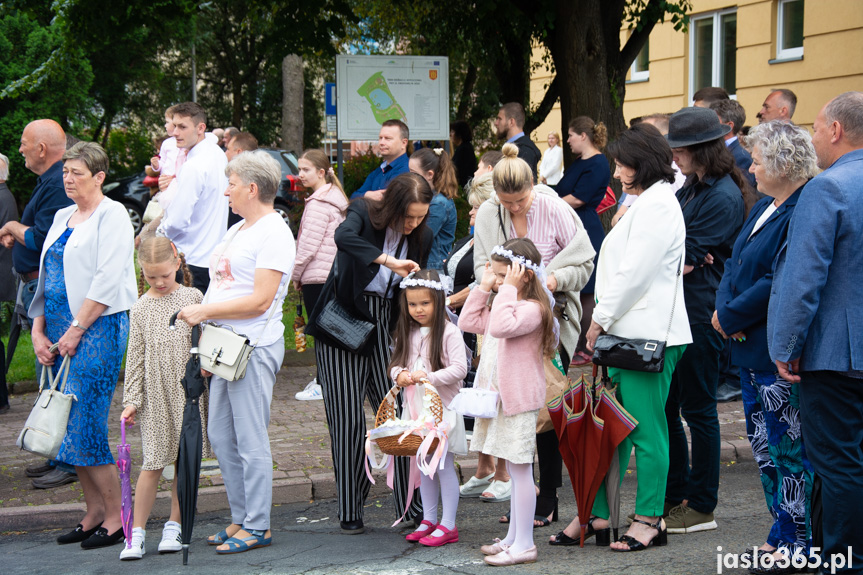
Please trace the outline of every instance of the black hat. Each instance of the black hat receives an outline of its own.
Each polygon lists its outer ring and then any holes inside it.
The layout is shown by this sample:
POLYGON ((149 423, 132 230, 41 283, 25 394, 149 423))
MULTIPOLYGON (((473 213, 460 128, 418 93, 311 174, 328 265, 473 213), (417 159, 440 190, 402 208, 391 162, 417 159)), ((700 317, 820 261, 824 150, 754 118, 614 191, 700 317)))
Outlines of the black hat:
POLYGON ((720 123, 718 116, 715 111, 707 108, 693 107, 689 107, 681 109, 669 117, 669 130, 666 138, 670 147, 679 148, 712 141, 722 137, 731 131, 731 126, 720 123))

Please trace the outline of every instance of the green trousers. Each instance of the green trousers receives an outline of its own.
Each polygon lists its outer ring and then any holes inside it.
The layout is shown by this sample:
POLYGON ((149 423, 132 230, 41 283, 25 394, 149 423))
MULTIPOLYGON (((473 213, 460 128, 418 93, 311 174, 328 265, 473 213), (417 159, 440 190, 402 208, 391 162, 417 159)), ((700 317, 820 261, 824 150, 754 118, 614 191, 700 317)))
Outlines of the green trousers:
MULTIPOLYGON (((663 512, 669 463, 669 439, 665 411, 665 405, 669 392, 672 374, 687 345, 671 346, 666 349, 663 373, 649 373, 613 368, 609 368, 609 376, 617 387, 616 396, 623 406, 639 423, 618 448, 620 467, 620 483, 625 476, 633 446, 635 450, 637 473, 636 514, 647 516, 661 516, 663 512)), ((593 506, 592 515, 605 519, 609 519, 609 509, 604 482, 600 487, 593 506)))

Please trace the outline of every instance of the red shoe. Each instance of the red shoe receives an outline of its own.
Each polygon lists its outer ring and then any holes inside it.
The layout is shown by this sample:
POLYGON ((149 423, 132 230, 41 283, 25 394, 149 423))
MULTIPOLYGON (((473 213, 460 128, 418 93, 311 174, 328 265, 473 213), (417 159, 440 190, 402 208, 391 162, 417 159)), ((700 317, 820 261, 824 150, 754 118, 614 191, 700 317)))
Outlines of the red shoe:
POLYGON ((455 527, 450 531, 442 525, 438 525, 435 529, 442 531, 442 535, 436 537, 430 534, 420 539, 419 543, 425 546, 434 547, 442 546, 449 543, 454 543, 459 541, 458 529, 455 527))
POLYGON ((416 542, 421 540, 427 535, 431 534, 436 527, 434 524, 426 520, 422 520, 419 526, 426 525, 429 527, 425 530, 421 531, 417 530, 409 534, 405 537, 406 541, 411 542, 416 542))

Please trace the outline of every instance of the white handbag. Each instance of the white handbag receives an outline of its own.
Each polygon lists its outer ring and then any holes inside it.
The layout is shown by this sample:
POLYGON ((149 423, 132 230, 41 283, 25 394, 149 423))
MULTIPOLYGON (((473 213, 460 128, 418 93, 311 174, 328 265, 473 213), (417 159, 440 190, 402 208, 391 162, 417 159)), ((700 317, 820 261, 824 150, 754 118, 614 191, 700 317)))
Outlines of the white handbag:
POLYGON ((497 391, 475 388, 461 388, 459 392, 453 399, 448 407, 448 409, 462 415, 477 418, 493 418, 497 416, 498 412, 499 394, 497 391))
MULTIPOLYGON (((56 458, 67 431, 68 420, 73 401, 77 400, 76 396, 64 393, 68 377, 70 359, 68 355, 64 359, 55 378, 50 367, 43 367, 40 384, 40 392, 21 432, 16 442, 17 446, 26 451, 51 459, 56 458), (62 384, 58 390, 56 385, 62 376, 62 384), (46 387, 46 377, 49 383, 46 387)), ((56 350, 56 343, 51 349, 56 350)))
MULTIPOLYGON (((236 381, 244 377, 249 359, 260 338, 252 345, 246 335, 236 333, 231 326, 211 323, 204 323, 202 327, 200 339, 197 347, 191 349, 191 353, 197 354, 203 369, 228 381, 236 381)), ((288 280, 279 288, 261 333, 265 332, 266 328, 273 316, 282 294, 289 284, 288 280)), ((221 254, 216 261, 220 261, 222 256, 239 231, 239 227, 236 232, 227 240, 221 254)), ((201 302, 206 303, 207 297, 201 302)))

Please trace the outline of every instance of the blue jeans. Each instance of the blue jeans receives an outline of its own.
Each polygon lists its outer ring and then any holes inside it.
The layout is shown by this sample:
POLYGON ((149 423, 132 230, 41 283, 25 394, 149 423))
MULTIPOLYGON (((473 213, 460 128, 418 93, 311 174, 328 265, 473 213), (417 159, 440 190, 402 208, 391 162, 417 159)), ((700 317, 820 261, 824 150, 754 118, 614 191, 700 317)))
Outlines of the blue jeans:
POLYGON ((824 371, 802 372, 799 388, 801 422, 807 457, 821 479, 821 497, 823 509, 823 539, 822 560, 829 561, 832 554, 846 554, 851 546, 853 568, 836 569, 837 573, 863 573, 863 532, 860 528, 860 520, 863 515, 863 499, 859 496, 863 488, 863 385, 863 380, 850 377, 838 372, 824 371))
POLYGON ((716 398, 719 370, 719 359, 723 344, 722 338, 709 323, 690 324, 693 341, 686 349, 675 369, 665 409, 669 435, 669 470, 666 491, 666 499, 675 505, 688 498, 688 506, 701 513, 711 513, 716 507, 718 496, 720 447, 720 437, 716 398), (689 447, 681 419, 681 413, 691 431, 691 447, 692 455, 690 464, 689 447))

